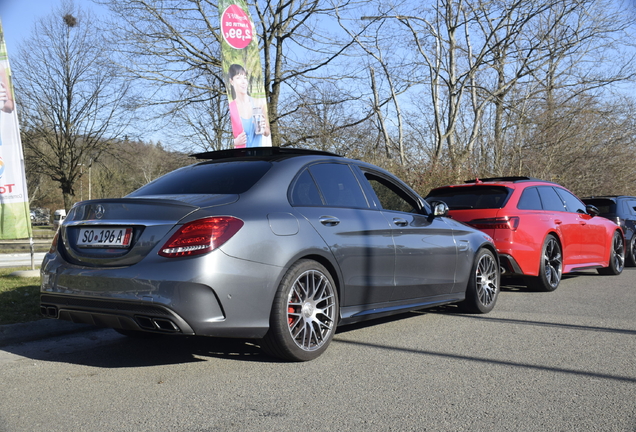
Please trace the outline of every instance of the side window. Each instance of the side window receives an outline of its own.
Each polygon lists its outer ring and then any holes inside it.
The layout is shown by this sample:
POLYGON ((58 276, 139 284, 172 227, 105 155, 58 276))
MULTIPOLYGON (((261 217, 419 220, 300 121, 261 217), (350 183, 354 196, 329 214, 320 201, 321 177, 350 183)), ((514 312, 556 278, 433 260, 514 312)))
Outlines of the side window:
POLYGON ((383 209, 404 212, 417 212, 418 207, 416 202, 405 192, 401 190, 398 186, 383 178, 369 173, 365 173, 365 177, 371 185, 383 209))
POLYGON ((362 208, 368 208, 368 205, 359 183, 349 166, 345 164, 336 164, 324 163, 311 166, 309 170, 317 185, 326 206, 339 207, 362 208))
POLYGON ((305 170, 298 178, 293 188, 291 196, 291 204, 294 206, 322 206, 323 204, 319 191, 309 171, 305 170))
POLYGON ((539 194, 541 199, 544 210, 555 211, 566 211, 563 201, 561 199, 553 188, 549 186, 538 187, 539 194))
POLYGON ((629 210, 631 214, 636 215, 636 201, 629 200, 628 203, 629 210))
POLYGON ((585 209, 585 205, 575 196, 571 193, 563 189, 559 188, 555 188, 558 193, 565 203, 566 209, 568 212, 579 213, 586 213, 585 209))
POLYGON ((520 198, 518 203, 517 208, 523 210, 542 210, 542 206, 538 191, 536 187, 531 187, 524 190, 520 198))
POLYGON ((627 215, 629 215, 633 214, 633 213, 630 202, 627 200, 623 200, 617 199, 617 209, 618 209, 620 205, 620 211, 617 211, 618 214, 623 213, 627 215))

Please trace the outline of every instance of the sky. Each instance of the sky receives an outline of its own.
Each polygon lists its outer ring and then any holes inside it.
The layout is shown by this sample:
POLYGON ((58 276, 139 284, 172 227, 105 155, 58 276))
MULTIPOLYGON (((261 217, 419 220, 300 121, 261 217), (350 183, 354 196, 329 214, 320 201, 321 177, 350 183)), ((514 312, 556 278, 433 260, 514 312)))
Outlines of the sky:
MULTIPOLYGON (((36 22, 41 18, 48 16, 61 5, 62 0, 0 0, 0 18, 4 33, 4 37, 10 64, 13 58, 17 57, 19 47, 22 42, 31 36, 36 22)), ((91 0, 73 0, 74 4, 85 10, 89 10, 94 13, 98 14, 105 11, 104 7, 97 5, 91 0)), ((162 141, 162 136, 160 132, 147 138, 153 141, 162 141)))
MULTIPOLYGON (((3 26, 5 42, 7 47, 10 62, 12 56, 16 56, 19 44, 31 34, 34 25, 37 20, 49 14, 61 4, 61 0, 0 0, 0 18, 3 26)), ((98 8, 91 0, 74 0, 75 5, 80 6, 86 9, 96 10, 98 8)))

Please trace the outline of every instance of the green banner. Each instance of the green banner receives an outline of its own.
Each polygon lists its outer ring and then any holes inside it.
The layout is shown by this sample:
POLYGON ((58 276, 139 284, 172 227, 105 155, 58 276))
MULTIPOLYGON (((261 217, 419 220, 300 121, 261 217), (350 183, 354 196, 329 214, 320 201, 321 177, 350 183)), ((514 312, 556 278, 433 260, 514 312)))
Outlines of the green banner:
POLYGON ((235 148, 271 146, 271 138, 263 76, 259 48, 254 25, 249 14, 247 4, 242 0, 219 0, 220 27, 222 35, 222 46, 223 68, 229 103, 230 114, 235 148))
POLYGON ((1 22, 0 23, 0 239, 24 239, 32 236, 24 159, 16 110, 9 62, 1 22))

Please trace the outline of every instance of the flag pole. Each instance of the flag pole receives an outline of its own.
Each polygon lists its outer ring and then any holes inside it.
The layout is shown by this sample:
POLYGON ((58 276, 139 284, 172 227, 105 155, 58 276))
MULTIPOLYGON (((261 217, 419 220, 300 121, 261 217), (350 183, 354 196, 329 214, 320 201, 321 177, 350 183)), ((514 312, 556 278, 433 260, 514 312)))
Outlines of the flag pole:
POLYGON ((31 258, 31 270, 35 270, 35 264, 34 259, 35 261, 34 254, 34 244, 33 237, 30 237, 29 239, 31 258))

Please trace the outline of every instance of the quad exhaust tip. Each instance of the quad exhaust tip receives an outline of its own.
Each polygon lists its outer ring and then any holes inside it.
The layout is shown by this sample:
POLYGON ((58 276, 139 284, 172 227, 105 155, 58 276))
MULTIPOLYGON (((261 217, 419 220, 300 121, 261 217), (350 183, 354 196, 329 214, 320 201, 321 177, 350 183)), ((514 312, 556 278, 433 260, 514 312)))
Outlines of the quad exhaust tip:
POLYGON ((58 312, 57 307, 53 306, 41 305, 40 308, 41 315, 47 318, 58 318, 58 312))
POLYGON ((180 330, 171 320, 167 319, 146 317, 144 316, 134 316, 137 323, 142 329, 149 330, 167 332, 173 333, 180 332, 180 330))

